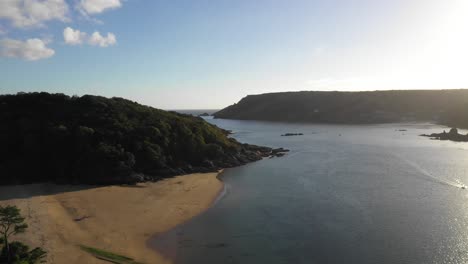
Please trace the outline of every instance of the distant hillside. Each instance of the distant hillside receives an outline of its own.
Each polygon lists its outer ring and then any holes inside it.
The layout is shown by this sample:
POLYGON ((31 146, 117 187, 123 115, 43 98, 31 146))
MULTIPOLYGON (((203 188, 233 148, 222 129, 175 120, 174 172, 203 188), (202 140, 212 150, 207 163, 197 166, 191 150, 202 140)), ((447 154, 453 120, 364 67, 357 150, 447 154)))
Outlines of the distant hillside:
POLYGON ((272 149, 243 144, 227 137, 227 132, 197 117, 159 110, 120 98, 107 98, 95 96, 70 97, 62 94, 31 93, 29 94, 7 95, 0 96, 0 184, 40 182, 109 184, 116 183, 131 183, 147 180, 155 180, 172 175, 196 172, 213 171, 220 168, 236 166, 271 154, 272 149))
POLYGON ((468 90, 396 90, 394 91, 350 92, 319 92, 311 91, 275 93, 247 96, 237 103, 219 111, 214 114, 215 118, 295 122, 339 123, 350 124, 382 123, 412 121, 431 121, 449 125, 454 125, 462 127, 468 127, 468 90))

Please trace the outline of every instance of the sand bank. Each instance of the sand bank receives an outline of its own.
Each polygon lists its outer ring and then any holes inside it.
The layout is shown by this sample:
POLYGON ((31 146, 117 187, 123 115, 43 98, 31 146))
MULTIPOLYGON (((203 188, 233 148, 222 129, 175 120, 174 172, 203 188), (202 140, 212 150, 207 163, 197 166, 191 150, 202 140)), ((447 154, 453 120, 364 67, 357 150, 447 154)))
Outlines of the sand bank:
POLYGON ((98 187, 86 186, 64 186, 49 184, 40 184, 16 186, 0 186, 0 205, 15 205, 19 207, 29 226, 25 234, 20 235, 16 238, 32 246, 40 246, 48 251, 48 263, 104 263, 79 249, 77 245, 81 244, 105 250, 133 258, 137 261, 147 263, 169 263, 169 261, 146 246, 147 239, 156 234, 164 232, 206 210, 212 203, 223 188, 223 184, 217 178, 218 173, 207 173, 180 176, 154 183, 144 183, 133 187, 117 186, 98 187))

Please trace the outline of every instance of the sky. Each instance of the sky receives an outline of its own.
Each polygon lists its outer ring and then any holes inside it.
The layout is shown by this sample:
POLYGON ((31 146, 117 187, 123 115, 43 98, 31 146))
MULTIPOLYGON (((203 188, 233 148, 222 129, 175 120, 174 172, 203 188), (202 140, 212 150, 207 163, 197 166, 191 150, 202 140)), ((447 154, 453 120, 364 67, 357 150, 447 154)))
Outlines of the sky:
POLYGON ((200 0, 0 0, 0 94, 40 91, 78 95, 88 94, 123 97, 162 109, 219 109, 235 103, 247 95, 271 92, 313 90, 344 91, 403 89, 443 89, 468 88, 468 0, 200 0))

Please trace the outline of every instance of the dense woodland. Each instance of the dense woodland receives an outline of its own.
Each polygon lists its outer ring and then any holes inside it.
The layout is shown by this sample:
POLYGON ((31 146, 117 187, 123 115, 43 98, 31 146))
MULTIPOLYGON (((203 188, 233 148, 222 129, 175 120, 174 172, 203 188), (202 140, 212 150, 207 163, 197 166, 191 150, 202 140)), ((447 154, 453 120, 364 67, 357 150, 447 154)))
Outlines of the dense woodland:
POLYGON ((337 123, 356 124, 416 121, 429 121, 451 126, 468 127, 468 90, 397 90, 393 91, 351 92, 316 92, 312 91, 273 93, 247 96, 237 103, 226 108, 214 114, 216 118, 297 122, 337 123))
POLYGON ((9 184, 50 181, 60 183, 89 183, 96 184, 131 183, 148 180, 154 180, 174 175, 195 172, 213 171, 222 167, 236 166, 269 155, 272 149, 239 143, 227 136, 227 132, 197 117, 159 110, 120 98, 108 98, 86 95, 81 97, 75 96, 71 97, 61 94, 33 93, 13 95, 0 95, 0 184, 9 184))

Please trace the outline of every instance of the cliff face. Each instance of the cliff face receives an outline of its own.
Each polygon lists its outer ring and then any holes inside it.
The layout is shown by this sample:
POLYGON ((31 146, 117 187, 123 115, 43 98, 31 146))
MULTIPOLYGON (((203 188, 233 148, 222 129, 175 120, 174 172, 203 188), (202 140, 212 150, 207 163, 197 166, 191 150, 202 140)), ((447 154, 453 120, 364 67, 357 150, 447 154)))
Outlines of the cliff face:
POLYGON ((0 96, 0 184, 11 184, 37 182, 81 183, 97 184, 132 183, 140 181, 154 180, 179 174, 212 171, 222 168, 240 165, 273 154, 270 148, 242 144, 227 136, 228 132, 208 123, 201 118, 161 110, 142 105, 120 98, 107 98, 95 96, 70 97, 62 94, 32 93, 30 94, 6 95, 0 96))
POLYGON ((215 118, 293 122, 341 123, 350 124, 382 123, 412 121, 431 121, 451 125, 456 124, 463 127, 468 127, 468 90, 396 90, 394 91, 352 92, 316 92, 312 91, 275 93, 247 96, 237 103, 226 108, 214 114, 215 118))

